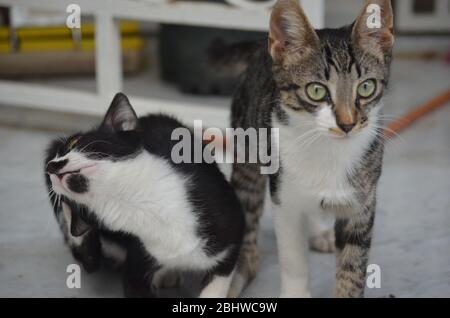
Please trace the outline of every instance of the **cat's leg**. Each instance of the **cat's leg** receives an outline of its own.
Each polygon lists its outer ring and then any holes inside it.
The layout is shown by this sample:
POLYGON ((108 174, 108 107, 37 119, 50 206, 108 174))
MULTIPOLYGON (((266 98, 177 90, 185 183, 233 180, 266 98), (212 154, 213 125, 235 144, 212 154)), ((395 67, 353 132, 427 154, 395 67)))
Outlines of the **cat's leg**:
POLYGON ((217 275, 213 275, 209 282, 202 290, 199 297, 202 298, 223 298, 227 297, 233 276, 233 271, 226 276, 217 275))
POLYGON ((308 254, 309 250, 307 224, 307 215, 299 211, 298 208, 281 204, 273 211, 274 217, 274 223, 280 264, 281 278, 281 290, 280 297, 289 297, 308 298, 312 296, 309 289, 308 264, 308 254))
POLYGON ((331 253, 335 252, 335 234, 333 224, 332 222, 327 222, 327 215, 325 215, 323 211, 314 211, 314 213, 309 213, 308 216, 309 246, 311 250, 322 253, 331 253))
POLYGON ((72 254, 78 261, 82 263, 83 267, 88 273, 92 273, 100 269, 101 265, 101 255, 102 257, 101 249, 101 245, 99 235, 97 231, 93 230, 83 235, 78 242, 81 242, 77 245, 73 245, 73 241, 69 243, 71 248, 72 254))
POLYGON ((332 253, 336 251, 335 244, 335 234, 334 229, 329 229, 314 235, 310 236, 309 241, 309 245, 311 250, 316 252, 323 253, 332 253))
POLYGON ((245 213, 246 225, 243 241, 235 273, 233 276, 229 292, 228 297, 234 298, 238 297, 249 282, 255 277, 259 267, 259 257, 257 247, 257 234, 259 227, 259 220, 263 212, 266 190, 267 176, 261 175, 259 166, 255 164, 234 164, 231 179, 231 183, 240 201, 245 213))
POLYGON ((208 273, 204 281, 204 286, 200 293, 199 298, 226 298, 229 292, 230 286, 235 272, 234 268, 230 267, 226 269, 216 270, 211 273, 208 273))
POLYGON ((57 218, 64 235, 71 250, 73 257, 82 264, 87 273, 91 273, 100 269, 101 263, 101 246, 99 234, 96 229, 92 229, 78 236, 74 236, 71 232, 71 229, 78 227, 76 223, 81 220, 76 217, 76 213, 80 213, 78 205, 72 204, 70 205, 63 201, 61 205, 61 210, 57 211, 57 218))
POLYGON ((125 297, 130 298, 152 298, 157 296, 153 289, 151 283, 155 272, 158 268, 154 259, 145 254, 141 246, 134 242, 128 246, 127 255, 123 272, 123 285, 125 297))
POLYGON ((343 298, 364 297, 365 279, 373 228, 375 212, 375 203, 374 201, 369 204, 360 208, 360 211, 354 211, 348 218, 337 218, 335 226, 336 238, 337 258, 336 263, 337 265, 336 276, 335 297, 343 298))

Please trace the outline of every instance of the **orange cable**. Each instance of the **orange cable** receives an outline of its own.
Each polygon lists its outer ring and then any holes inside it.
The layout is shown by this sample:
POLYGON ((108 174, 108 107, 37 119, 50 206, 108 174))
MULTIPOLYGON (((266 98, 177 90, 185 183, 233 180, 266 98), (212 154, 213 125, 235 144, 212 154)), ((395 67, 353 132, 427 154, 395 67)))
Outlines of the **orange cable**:
POLYGON ((386 138, 391 138, 395 135, 407 128, 420 119, 426 115, 439 108, 444 106, 448 102, 450 101, 450 89, 445 92, 441 94, 422 105, 398 119, 390 123, 385 131, 386 138))

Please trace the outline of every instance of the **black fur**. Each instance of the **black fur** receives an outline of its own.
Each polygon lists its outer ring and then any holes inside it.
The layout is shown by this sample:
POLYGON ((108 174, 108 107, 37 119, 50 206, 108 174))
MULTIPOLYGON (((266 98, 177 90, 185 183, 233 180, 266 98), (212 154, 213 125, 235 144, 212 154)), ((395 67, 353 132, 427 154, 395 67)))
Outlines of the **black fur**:
POLYGON ((89 183, 88 179, 87 179, 81 175, 77 174, 74 175, 70 176, 69 175, 68 181, 67 179, 68 184, 72 191, 76 192, 77 193, 84 193, 88 191, 89 183))

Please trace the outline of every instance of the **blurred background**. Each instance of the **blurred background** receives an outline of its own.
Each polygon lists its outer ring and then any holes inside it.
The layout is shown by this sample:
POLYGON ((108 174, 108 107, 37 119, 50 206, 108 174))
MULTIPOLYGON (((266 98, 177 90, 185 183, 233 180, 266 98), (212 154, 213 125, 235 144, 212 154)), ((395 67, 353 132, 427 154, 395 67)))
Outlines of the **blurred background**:
MULTIPOLYGON (((239 67, 217 71, 208 61, 208 54, 240 42, 266 40, 271 1, 233 0, 188 1, 174 0, 0 0, 0 296, 58 297, 121 296, 120 279, 113 273, 97 273, 84 277, 82 289, 68 289, 65 284, 67 264, 75 262, 64 245, 47 198, 43 178, 43 151, 52 138, 89 128, 100 120, 114 94, 120 90, 126 93, 139 114, 160 111, 173 114, 190 126, 194 119, 202 119, 206 125, 223 128, 228 126, 231 95, 243 68, 239 67), (80 27, 70 28, 66 24, 76 25, 78 11, 80 27)), ((411 118, 419 119, 388 142, 384 171, 380 186, 378 215, 375 228, 375 240, 370 262, 380 265, 382 272, 382 289, 367 290, 367 296, 382 297, 392 294, 398 297, 450 297, 450 111, 449 106, 450 72, 450 0, 394 0, 396 42, 390 89, 386 100, 385 115, 387 122, 408 123, 411 118)), ((249 297, 276 297, 278 293, 278 264, 270 214, 267 210, 260 235, 262 260, 262 271, 243 296, 249 297)), ((362 0, 302 0, 303 7, 315 28, 336 27, 353 22, 362 7, 362 0)), ((313 296, 331 297, 334 277, 334 259, 332 255, 312 254, 312 280, 313 296)))

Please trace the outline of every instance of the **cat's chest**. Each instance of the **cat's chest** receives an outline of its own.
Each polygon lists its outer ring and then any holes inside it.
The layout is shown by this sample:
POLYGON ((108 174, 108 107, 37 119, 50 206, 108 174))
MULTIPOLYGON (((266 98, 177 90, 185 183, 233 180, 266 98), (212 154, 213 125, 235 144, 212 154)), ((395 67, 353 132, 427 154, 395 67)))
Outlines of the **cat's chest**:
POLYGON ((299 201, 305 201, 317 208, 323 200, 331 202, 338 205, 351 203, 355 197, 355 188, 349 183, 349 178, 359 161, 362 151, 353 146, 342 143, 338 140, 332 140, 326 136, 319 136, 297 128, 286 126, 279 126, 279 149, 282 169, 280 189, 280 200, 294 204, 299 201))

